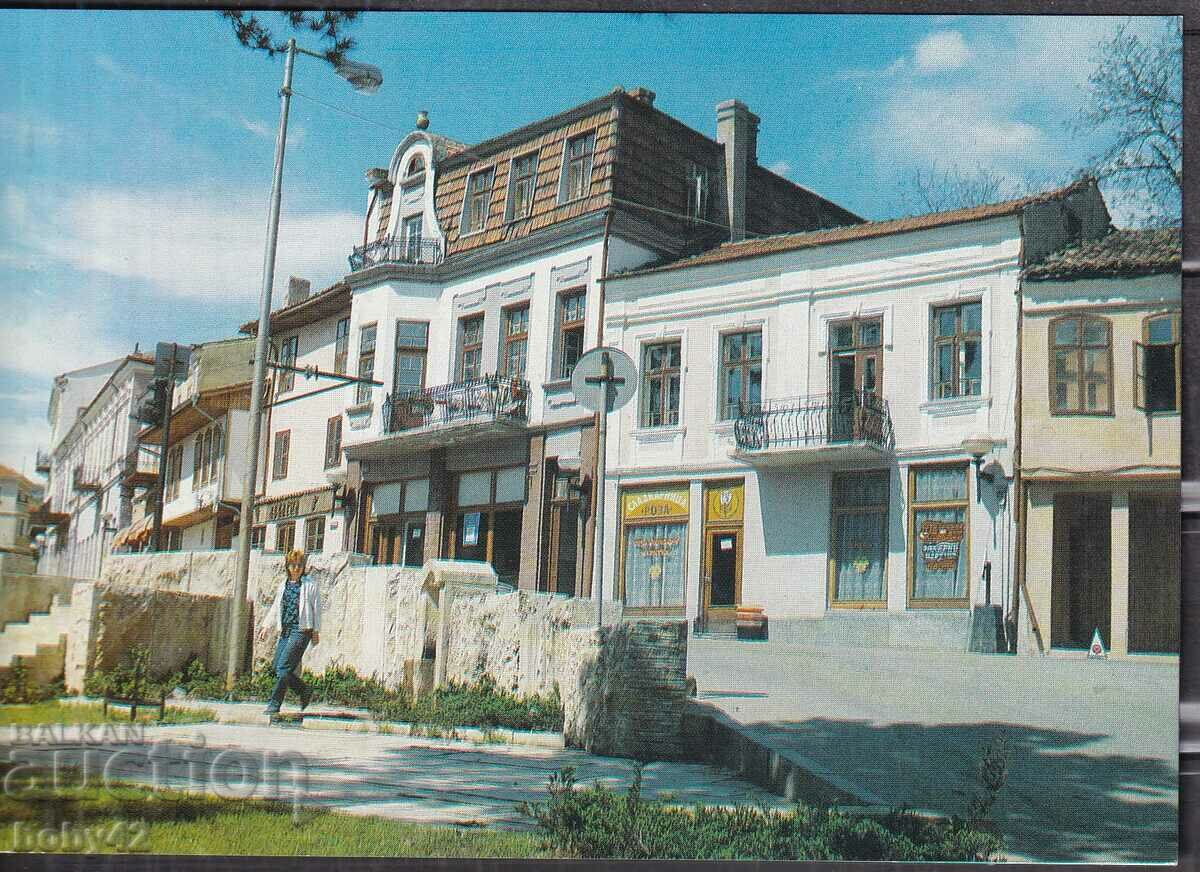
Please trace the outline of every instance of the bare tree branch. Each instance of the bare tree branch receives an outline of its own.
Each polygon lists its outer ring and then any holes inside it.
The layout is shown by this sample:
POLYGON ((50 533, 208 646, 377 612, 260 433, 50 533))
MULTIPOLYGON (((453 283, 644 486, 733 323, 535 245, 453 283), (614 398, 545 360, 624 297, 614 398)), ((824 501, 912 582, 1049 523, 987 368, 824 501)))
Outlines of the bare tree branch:
POLYGON ((954 167, 943 167, 935 163, 927 168, 918 168, 902 181, 900 191, 902 207, 906 214, 918 214, 964 208, 1011 199, 1025 194, 1025 187, 981 165, 970 171, 954 167))
POLYGON ((1153 39, 1144 39, 1122 27, 1112 38, 1100 46, 1096 68, 1090 76, 1088 102, 1080 110, 1072 126, 1076 132, 1103 132, 1112 137, 1109 145, 1090 158, 1088 170, 1102 181, 1107 181, 1114 200, 1146 204, 1146 223, 1178 223, 1180 219, 1182 182, 1182 21, 1176 17, 1153 39))

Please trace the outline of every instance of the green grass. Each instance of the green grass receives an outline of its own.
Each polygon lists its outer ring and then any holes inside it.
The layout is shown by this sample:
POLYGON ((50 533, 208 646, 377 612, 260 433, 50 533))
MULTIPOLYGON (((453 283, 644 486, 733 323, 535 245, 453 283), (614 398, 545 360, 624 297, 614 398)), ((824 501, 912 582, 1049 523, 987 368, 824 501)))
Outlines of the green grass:
MULTIPOLYGON (((63 704, 55 699, 31 704, 0 705, 0 725, 11 724, 79 724, 130 723, 128 707, 111 707, 106 717, 100 704, 63 704)), ((159 721, 157 708, 147 709, 139 707, 136 723, 186 724, 213 721, 217 718, 211 709, 183 709, 167 706, 163 719, 159 721)))
POLYGON ((429 826, 302 808, 295 812, 289 803, 215 798, 167 790, 154 791, 134 785, 82 787, 62 775, 59 790, 0 797, 0 851, 29 850, 30 842, 14 846, 18 831, 29 835, 45 829, 61 833, 64 822, 77 839, 86 827, 94 836, 90 846, 56 843, 54 850, 63 852, 208 854, 512 858, 545 856, 535 836, 526 833, 429 826), (105 844, 105 837, 119 831, 118 844, 105 844))

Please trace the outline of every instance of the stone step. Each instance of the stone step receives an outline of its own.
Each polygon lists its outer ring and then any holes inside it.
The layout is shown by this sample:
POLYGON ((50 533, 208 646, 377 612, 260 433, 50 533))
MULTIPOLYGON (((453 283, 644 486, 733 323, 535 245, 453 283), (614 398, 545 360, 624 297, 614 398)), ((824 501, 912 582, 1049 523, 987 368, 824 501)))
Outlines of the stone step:
POLYGON ((25 622, 8 622, 0 633, 0 667, 10 665, 15 657, 33 657, 41 647, 55 648, 61 646, 65 653, 65 633, 70 605, 55 595, 49 611, 31 614, 25 622))
POLYGON ((38 644, 31 653, 20 653, 7 657, 0 656, 0 675, 6 675, 18 659, 26 671, 28 682, 35 684, 43 684, 51 682, 63 674, 65 666, 66 638, 64 634, 57 643, 49 644, 38 644))

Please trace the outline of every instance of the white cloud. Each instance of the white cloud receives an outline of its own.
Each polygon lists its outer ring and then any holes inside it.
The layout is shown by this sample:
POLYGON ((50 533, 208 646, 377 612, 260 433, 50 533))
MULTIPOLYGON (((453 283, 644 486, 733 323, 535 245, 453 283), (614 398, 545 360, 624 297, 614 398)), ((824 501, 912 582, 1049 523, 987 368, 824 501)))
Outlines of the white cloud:
POLYGON ((946 30, 933 33, 921 40, 914 50, 914 57, 917 68, 922 72, 933 73, 956 70, 966 66, 972 55, 961 32, 953 30, 946 30))
MULTIPOLYGON (((267 207, 266 198, 208 188, 189 188, 152 190, 98 188, 76 192, 63 200, 29 204, 28 213, 41 215, 37 222, 28 217, 11 229, 16 239, 16 250, 3 252, 6 261, 24 255, 36 260, 64 263, 81 272, 146 282, 163 295, 194 300, 245 301, 252 306, 260 287, 267 207)), ((317 287, 335 280, 345 273, 346 258, 361 232, 361 217, 355 213, 332 211, 301 213, 285 211, 281 217, 276 264, 276 292, 286 285, 289 273, 309 277, 317 287)), ((31 192, 17 192, 13 200, 32 197, 31 192)))
POLYGON ((115 358, 129 351, 109 335, 103 325, 109 323, 108 313, 68 308, 62 300, 10 308, 0 323, 0 368, 23 375, 46 379, 56 374, 115 358))

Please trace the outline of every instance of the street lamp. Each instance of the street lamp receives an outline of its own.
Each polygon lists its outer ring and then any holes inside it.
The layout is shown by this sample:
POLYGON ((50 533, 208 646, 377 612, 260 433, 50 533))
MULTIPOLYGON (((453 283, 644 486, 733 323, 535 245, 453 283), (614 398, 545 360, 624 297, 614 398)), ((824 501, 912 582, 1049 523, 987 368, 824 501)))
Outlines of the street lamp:
MULTIPOLYGON (((257 480, 263 392, 269 336, 271 303, 277 245, 282 179, 294 60, 297 53, 325 60, 325 55, 300 48, 294 39, 288 39, 283 82, 280 92, 280 116, 275 149, 272 190, 263 267, 263 275, 250 402, 250 421, 246 463, 247 471, 243 491, 240 516, 238 560, 228 633, 226 686, 232 688, 242 657, 244 603, 247 595, 255 489, 257 480)), ((334 65, 334 71, 361 93, 374 93, 382 83, 382 72, 372 65, 344 60, 334 65)))

